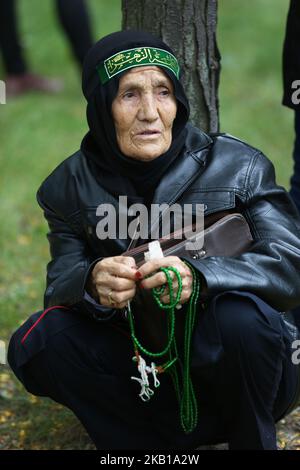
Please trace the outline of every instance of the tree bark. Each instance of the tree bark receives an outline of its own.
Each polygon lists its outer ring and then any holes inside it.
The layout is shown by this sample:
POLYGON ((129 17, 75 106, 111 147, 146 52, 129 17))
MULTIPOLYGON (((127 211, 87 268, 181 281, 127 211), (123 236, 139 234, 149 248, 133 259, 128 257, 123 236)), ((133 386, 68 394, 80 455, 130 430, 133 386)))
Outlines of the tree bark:
POLYGON ((218 105, 218 90, 220 66, 220 56, 216 41, 217 11, 217 0, 122 0, 123 29, 139 29, 150 32, 158 36, 172 48, 184 73, 182 81, 191 106, 190 120, 197 126, 206 131, 217 132, 219 128, 218 105))

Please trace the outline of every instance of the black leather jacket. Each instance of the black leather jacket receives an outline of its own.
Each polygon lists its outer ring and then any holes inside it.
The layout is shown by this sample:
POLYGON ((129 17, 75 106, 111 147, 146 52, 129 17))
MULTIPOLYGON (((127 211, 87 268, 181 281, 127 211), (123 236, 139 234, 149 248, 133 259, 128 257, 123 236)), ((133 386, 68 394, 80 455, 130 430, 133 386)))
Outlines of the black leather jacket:
MULTIPOLYGON (((203 203, 207 215, 228 209, 235 209, 244 214, 250 226, 255 242, 251 250, 237 257, 211 257, 193 262, 195 267, 206 279, 208 296, 213 296, 225 290, 239 290, 252 292, 280 311, 292 308, 300 303, 300 219, 286 191, 275 183, 273 164, 258 150, 231 136, 225 134, 212 137, 191 126, 187 138, 184 158, 178 159, 166 173, 157 188, 154 197, 153 203, 203 203)), ((87 276, 96 259, 120 254, 126 250, 130 240, 98 240, 95 228, 99 220, 95 212, 100 203, 112 203, 118 209, 118 201, 97 183, 97 165, 78 151, 59 165, 42 184, 37 193, 38 202, 43 209, 50 228, 48 236, 52 259, 47 268, 47 286, 45 294, 45 307, 56 305, 72 305, 91 315, 91 305, 83 299, 87 276)))

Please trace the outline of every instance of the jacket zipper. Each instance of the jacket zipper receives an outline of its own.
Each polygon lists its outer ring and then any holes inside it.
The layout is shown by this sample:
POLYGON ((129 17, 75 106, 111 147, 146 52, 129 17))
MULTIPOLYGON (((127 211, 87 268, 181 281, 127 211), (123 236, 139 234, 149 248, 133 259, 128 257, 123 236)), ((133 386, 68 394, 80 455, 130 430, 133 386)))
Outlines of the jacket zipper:
MULTIPOLYGON (((198 161, 198 163, 202 165, 201 166, 198 172, 196 172, 180 190, 172 199, 167 202, 168 206, 169 207, 177 201, 184 192, 196 179, 203 170, 206 164, 202 161, 198 161)), ((166 208, 159 216, 159 217, 151 226, 148 232, 148 239, 151 234, 154 227, 158 225, 160 228, 160 224, 163 217, 168 208, 166 208)), ((209 149, 210 148, 206 148, 202 149, 203 152, 208 153, 209 149)), ((191 151, 190 154, 194 154, 191 151)))

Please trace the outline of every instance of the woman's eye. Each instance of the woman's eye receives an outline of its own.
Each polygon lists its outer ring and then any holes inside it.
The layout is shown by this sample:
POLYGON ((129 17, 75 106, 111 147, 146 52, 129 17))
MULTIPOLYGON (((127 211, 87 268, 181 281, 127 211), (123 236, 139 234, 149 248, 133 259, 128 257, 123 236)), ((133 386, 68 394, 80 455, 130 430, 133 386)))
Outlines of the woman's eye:
POLYGON ((128 99, 133 98, 135 96, 133 92, 126 92, 125 94, 124 92, 123 98, 128 99))
POLYGON ((162 96, 169 96, 170 93, 169 90, 165 89, 163 90, 161 90, 159 94, 162 96))

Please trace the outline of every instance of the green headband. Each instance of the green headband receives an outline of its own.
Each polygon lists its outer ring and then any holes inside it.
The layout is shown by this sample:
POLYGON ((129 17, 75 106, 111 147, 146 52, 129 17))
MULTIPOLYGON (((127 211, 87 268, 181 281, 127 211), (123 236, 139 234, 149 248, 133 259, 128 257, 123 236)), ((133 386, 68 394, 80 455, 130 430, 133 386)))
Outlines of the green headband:
POLYGON ((142 48, 135 48, 118 52, 96 67, 100 77, 101 83, 104 84, 116 75, 126 70, 134 67, 151 65, 164 67, 172 71, 178 80, 179 76, 179 72, 180 70, 178 62, 174 55, 165 50, 151 47, 144 47, 142 48))

